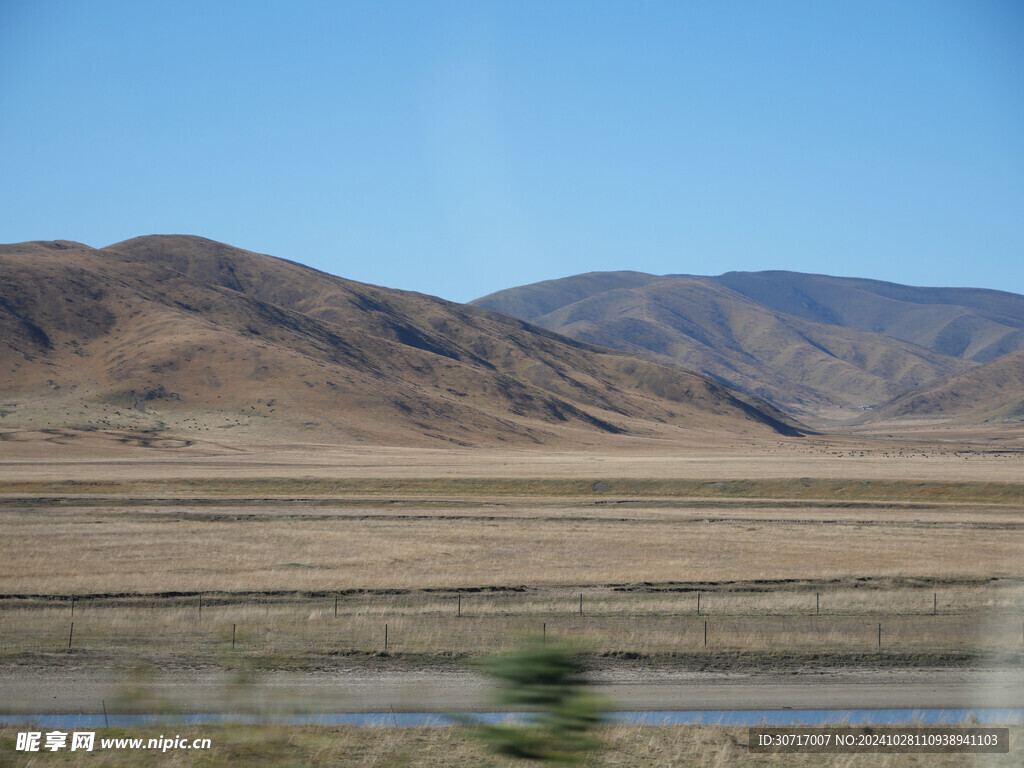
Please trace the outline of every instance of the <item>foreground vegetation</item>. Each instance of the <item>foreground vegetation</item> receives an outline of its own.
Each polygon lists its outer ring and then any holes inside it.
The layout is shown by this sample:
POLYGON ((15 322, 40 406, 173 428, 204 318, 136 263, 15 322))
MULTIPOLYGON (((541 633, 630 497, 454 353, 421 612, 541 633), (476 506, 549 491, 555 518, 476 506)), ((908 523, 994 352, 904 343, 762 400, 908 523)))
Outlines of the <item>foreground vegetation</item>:
MULTIPOLYGON (((161 735, 212 739, 210 751, 172 751, 165 753, 118 750, 86 752, 28 753, 14 751, 17 728, 0 728, 0 765, 24 768, 31 766, 90 766, 96 768, 117 768, 142 764, 157 766, 196 766, 211 768, 243 765, 258 768, 283 768, 295 766, 349 766, 356 768, 462 768, 466 766, 522 767, 530 762, 491 755, 484 744, 460 727, 425 728, 204 725, 178 727, 174 730, 152 728, 99 730, 97 737, 156 738, 161 735)), ((1012 727, 1009 754, 963 755, 922 754, 808 755, 752 754, 747 747, 747 727, 699 726, 654 727, 611 725, 599 728, 596 735, 603 745, 586 763, 595 768, 629 767, 698 766, 761 768, 957 768, 980 765, 999 768, 1019 765, 1024 728, 1012 727)))

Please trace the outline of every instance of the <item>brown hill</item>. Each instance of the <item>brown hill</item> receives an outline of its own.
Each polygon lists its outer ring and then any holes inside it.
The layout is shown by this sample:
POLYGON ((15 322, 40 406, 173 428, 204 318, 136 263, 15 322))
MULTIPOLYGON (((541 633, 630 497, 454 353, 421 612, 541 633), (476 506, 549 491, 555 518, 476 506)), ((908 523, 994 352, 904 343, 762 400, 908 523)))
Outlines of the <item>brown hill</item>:
POLYGON ((510 317, 432 297, 356 283, 289 262, 194 237, 153 235, 98 249, 71 242, 39 242, 0 247, 0 372, 0 428, 157 429, 197 430, 240 429, 277 441, 310 429, 332 440, 364 440, 387 444, 416 444, 455 441, 463 444, 589 442, 624 436, 676 436, 680 427, 794 433, 797 425, 769 406, 705 378, 646 360, 572 341, 510 317))
POLYGON ((947 355, 980 362, 986 362, 1024 347, 1024 296, 990 289, 917 287, 857 278, 844 278, 780 271, 732 272, 711 279, 768 307, 813 321, 879 333, 947 355))
POLYGON ((722 278, 646 275, 628 272, 589 274, 512 289, 477 300, 474 304, 512 314, 577 339, 640 354, 708 374, 723 382, 769 400, 803 419, 845 418, 859 411, 860 406, 884 403, 897 396, 939 382, 976 364, 879 332, 822 321, 828 311, 789 313, 731 289, 722 278))
POLYGON ((871 414, 873 421, 911 417, 966 420, 971 422, 986 421, 1024 421, 1024 351, 1017 351, 1000 357, 980 367, 919 392, 912 393, 896 399, 871 414))

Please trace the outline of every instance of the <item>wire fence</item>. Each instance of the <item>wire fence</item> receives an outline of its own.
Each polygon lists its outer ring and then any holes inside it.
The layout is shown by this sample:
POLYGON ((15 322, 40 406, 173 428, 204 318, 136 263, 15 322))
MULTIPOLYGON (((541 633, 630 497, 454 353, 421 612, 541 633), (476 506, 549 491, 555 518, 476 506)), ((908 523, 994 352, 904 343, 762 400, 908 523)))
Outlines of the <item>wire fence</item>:
POLYGON ((545 590, 516 589, 469 593, 452 592, 267 594, 202 593, 167 596, 140 595, 9 598, 0 600, 0 653, 9 656, 26 653, 78 652, 211 655, 233 652, 265 657, 386 652, 433 655, 476 655, 512 648, 527 635, 577 643, 594 653, 651 655, 711 651, 854 654, 880 650, 903 653, 980 654, 1019 652, 1024 642, 1024 585, 997 588, 790 590, 617 590, 612 588, 545 590))

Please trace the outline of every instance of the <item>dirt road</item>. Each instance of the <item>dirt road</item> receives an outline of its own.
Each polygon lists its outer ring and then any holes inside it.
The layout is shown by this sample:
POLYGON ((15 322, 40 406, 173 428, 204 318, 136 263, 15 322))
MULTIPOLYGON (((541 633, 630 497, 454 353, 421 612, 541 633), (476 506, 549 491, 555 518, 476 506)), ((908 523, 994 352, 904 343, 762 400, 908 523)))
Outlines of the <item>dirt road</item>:
MULTIPOLYGON (((181 673, 144 679, 78 670, 32 671, 21 668, 0 671, 0 714, 99 713, 104 705, 108 712, 153 711, 202 712, 292 712, 325 713, 397 711, 479 711, 495 708, 491 683, 469 672, 449 671, 290 673, 264 673, 248 679, 223 673, 181 673)), ((602 672, 594 679, 596 690, 615 709, 634 710, 1024 708, 1024 670, 992 671, 936 669, 932 670, 870 670, 782 676, 643 672, 620 670, 602 672)))

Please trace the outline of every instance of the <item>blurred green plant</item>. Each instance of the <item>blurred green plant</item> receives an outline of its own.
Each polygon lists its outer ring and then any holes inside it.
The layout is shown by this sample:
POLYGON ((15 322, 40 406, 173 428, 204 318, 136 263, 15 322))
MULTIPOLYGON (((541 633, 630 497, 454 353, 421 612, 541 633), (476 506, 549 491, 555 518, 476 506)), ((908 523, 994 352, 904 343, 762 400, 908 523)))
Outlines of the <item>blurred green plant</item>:
POLYGON ((499 683, 499 703, 506 706, 529 709, 528 723, 520 724, 481 725, 476 734, 497 754, 541 762, 572 764, 581 762, 589 752, 600 748, 601 744, 593 734, 594 727, 603 722, 602 700, 587 692, 588 682, 584 676, 579 654, 564 645, 543 643, 535 640, 518 650, 488 659, 480 666, 499 683))

